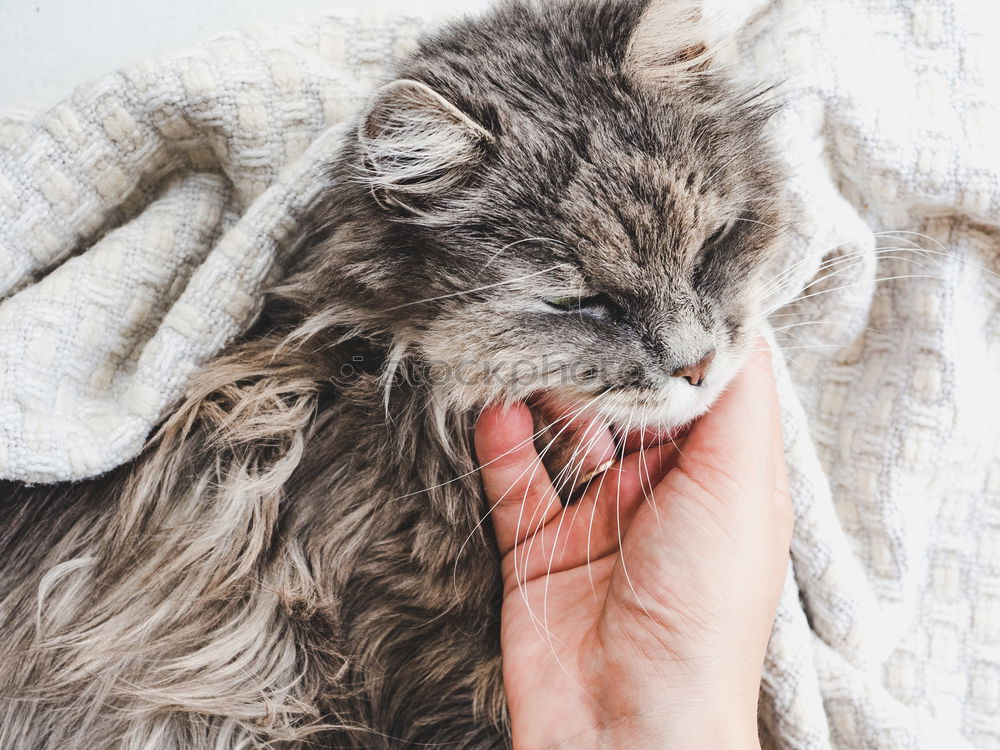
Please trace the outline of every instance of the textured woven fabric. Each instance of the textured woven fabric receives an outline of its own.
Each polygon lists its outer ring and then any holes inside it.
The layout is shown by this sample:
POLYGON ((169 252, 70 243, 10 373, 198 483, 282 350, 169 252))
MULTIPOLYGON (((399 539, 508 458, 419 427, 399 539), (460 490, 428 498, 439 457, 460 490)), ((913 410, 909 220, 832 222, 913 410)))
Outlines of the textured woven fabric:
MULTIPOLYGON (((761 712, 765 746, 779 748, 1000 748, 1000 301, 1000 115, 1000 29, 982 0, 739 0, 746 25, 727 55, 738 76, 780 83, 787 108, 775 118, 775 137, 793 175, 789 191, 797 227, 771 279, 777 309, 770 322, 784 355, 776 363, 797 521, 790 574, 767 657, 761 712)), ((176 401, 192 372, 252 320, 262 286, 279 274, 303 209, 323 184, 322 167, 336 146, 340 124, 422 22, 415 19, 330 19, 309 26, 226 35, 196 50, 133 66, 88 88, 34 120, 0 124, 0 475, 43 482, 92 476, 136 455, 150 429, 176 401)))
POLYGON ((783 80, 788 107, 777 123, 777 136, 794 174, 797 237, 783 267, 793 269, 785 292, 800 298, 770 319, 784 351, 782 394, 787 452, 796 511, 793 568, 768 654, 763 711, 777 748, 1000 748, 1000 330, 1000 115, 1000 28, 991 17, 991 4, 968 0, 859 0, 823 3, 787 0, 772 4, 747 31, 739 55, 764 80, 783 80), (829 276, 816 272, 825 259, 829 276))
POLYGON ((0 307, 0 476, 32 481, 76 479, 106 471, 137 454, 150 430, 182 393, 193 372, 252 320, 261 288, 274 276, 295 239, 298 220, 325 183, 324 170, 338 145, 339 126, 369 93, 391 59, 413 41, 422 20, 373 17, 323 20, 314 25, 226 34, 197 49, 138 64, 76 91, 70 99, 27 123, 9 120, 0 130, 0 291, 5 298, 0 307))

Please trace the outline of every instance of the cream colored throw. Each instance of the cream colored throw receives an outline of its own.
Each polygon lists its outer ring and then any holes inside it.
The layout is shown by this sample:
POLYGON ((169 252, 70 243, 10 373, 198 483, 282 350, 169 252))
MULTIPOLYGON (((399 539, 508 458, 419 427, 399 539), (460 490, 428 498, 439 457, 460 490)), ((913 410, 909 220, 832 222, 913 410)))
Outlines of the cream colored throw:
MULTIPOLYGON (((777 310, 771 322, 785 355, 777 362, 797 523, 790 575, 768 655, 762 702, 764 745, 779 748, 1000 748, 1000 277, 1000 28, 993 3, 980 0, 740 0, 730 3, 746 20, 738 42, 726 55, 740 76, 778 82, 788 106, 775 120, 775 137, 790 164, 797 231, 775 273, 776 299, 802 298, 777 310)), ((0 477, 47 482, 94 476, 135 456, 150 431, 182 394, 190 375, 252 321, 264 286, 280 275, 304 211, 321 188, 344 121, 425 21, 397 18, 324 18, 313 24, 226 35, 191 51, 137 64, 100 81, 32 120, 0 125, 0 477)))

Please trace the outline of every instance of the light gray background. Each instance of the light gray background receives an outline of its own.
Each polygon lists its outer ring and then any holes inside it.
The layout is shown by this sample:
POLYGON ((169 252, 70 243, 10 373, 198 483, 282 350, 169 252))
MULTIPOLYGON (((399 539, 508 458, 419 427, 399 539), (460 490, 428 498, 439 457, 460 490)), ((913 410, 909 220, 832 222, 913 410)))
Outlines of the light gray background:
POLYGON ((55 103, 82 81, 97 78, 135 59, 194 44, 216 33, 252 23, 314 17, 326 12, 361 11, 477 10, 488 5, 490 0, 287 0, 0 0, 0 110, 21 109, 35 110, 55 103))

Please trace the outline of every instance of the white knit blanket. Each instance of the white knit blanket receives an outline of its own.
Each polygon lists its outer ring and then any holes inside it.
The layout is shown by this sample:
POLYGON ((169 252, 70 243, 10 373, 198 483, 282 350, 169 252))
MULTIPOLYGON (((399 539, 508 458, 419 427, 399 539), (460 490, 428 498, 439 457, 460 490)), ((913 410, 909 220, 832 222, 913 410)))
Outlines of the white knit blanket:
MULTIPOLYGON (((775 121, 775 136, 790 164, 797 231, 775 273, 787 269, 777 294, 787 304, 771 320, 786 357, 777 364, 797 521, 792 568, 767 659, 761 707, 765 746, 784 748, 1000 748, 1000 278, 1000 59, 1000 29, 986 0, 738 0, 745 27, 729 56, 738 74, 779 82, 788 107, 775 121)), ((322 18, 312 25, 227 34, 199 48, 137 65, 99 81, 31 121, 0 123, 0 476, 46 482, 94 476, 137 455, 150 430, 180 397, 192 373, 253 320, 262 287, 280 274, 304 209, 320 189, 343 122, 425 20, 398 18, 322 18)))

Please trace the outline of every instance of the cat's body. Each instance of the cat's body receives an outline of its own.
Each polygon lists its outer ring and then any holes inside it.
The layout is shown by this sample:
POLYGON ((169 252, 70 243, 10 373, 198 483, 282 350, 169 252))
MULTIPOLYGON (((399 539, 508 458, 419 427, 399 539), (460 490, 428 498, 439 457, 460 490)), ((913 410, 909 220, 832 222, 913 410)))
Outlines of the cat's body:
POLYGON ((748 348, 756 306, 751 278, 776 241, 775 173, 759 131, 767 113, 703 69, 687 8, 675 2, 510 3, 482 20, 457 24, 424 44, 375 100, 335 165, 312 239, 247 336, 203 370, 184 402, 137 461, 87 485, 3 489, 0 545, 0 746, 15 748, 202 748, 286 746, 494 748, 508 745, 498 645, 500 590, 497 561, 469 439, 476 414, 488 401, 545 394, 573 407, 589 401, 607 419, 673 426, 700 414, 730 378, 748 348), (700 389, 677 374, 712 351, 714 366, 700 389), (512 380, 511 363, 534 362, 532 374, 512 380), (578 368, 572 384, 553 388, 568 368, 578 368))
MULTIPOLYGON (((345 723, 359 728, 307 737, 325 747, 399 747, 395 738, 465 747, 502 747, 503 718, 497 642, 499 594, 493 543, 476 525, 482 513, 477 479, 467 451, 461 460, 444 460, 435 427, 412 420, 401 429, 384 420, 380 388, 366 376, 325 404, 330 379, 354 356, 289 357, 270 367, 268 346, 247 343, 213 369, 225 382, 199 382, 204 397, 178 413, 146 456, 83 490, 13 493, 3 511, 24 513, 15 540, 4 539, 4 600, 4 679, 3 747, 132 747, 123 732, 136 731, 135 747, 164 731, 153 747, 214 748, 223 733, 289 740, 317 724, 345 723), (42 627, 35 628, 36 591, 56 563, 83 555, 91 562, 52 578, 41 607, 42 627), (95 702, 101 706, 85 728, 78 722, 95 702), (237 425, 225 423, 240 404, 248 404, 237 425), (212 722, 201 722, 192 711, 216 716, 212 722)), ((411 394, 399 395, 395 409, 415 409, 411 394)))

